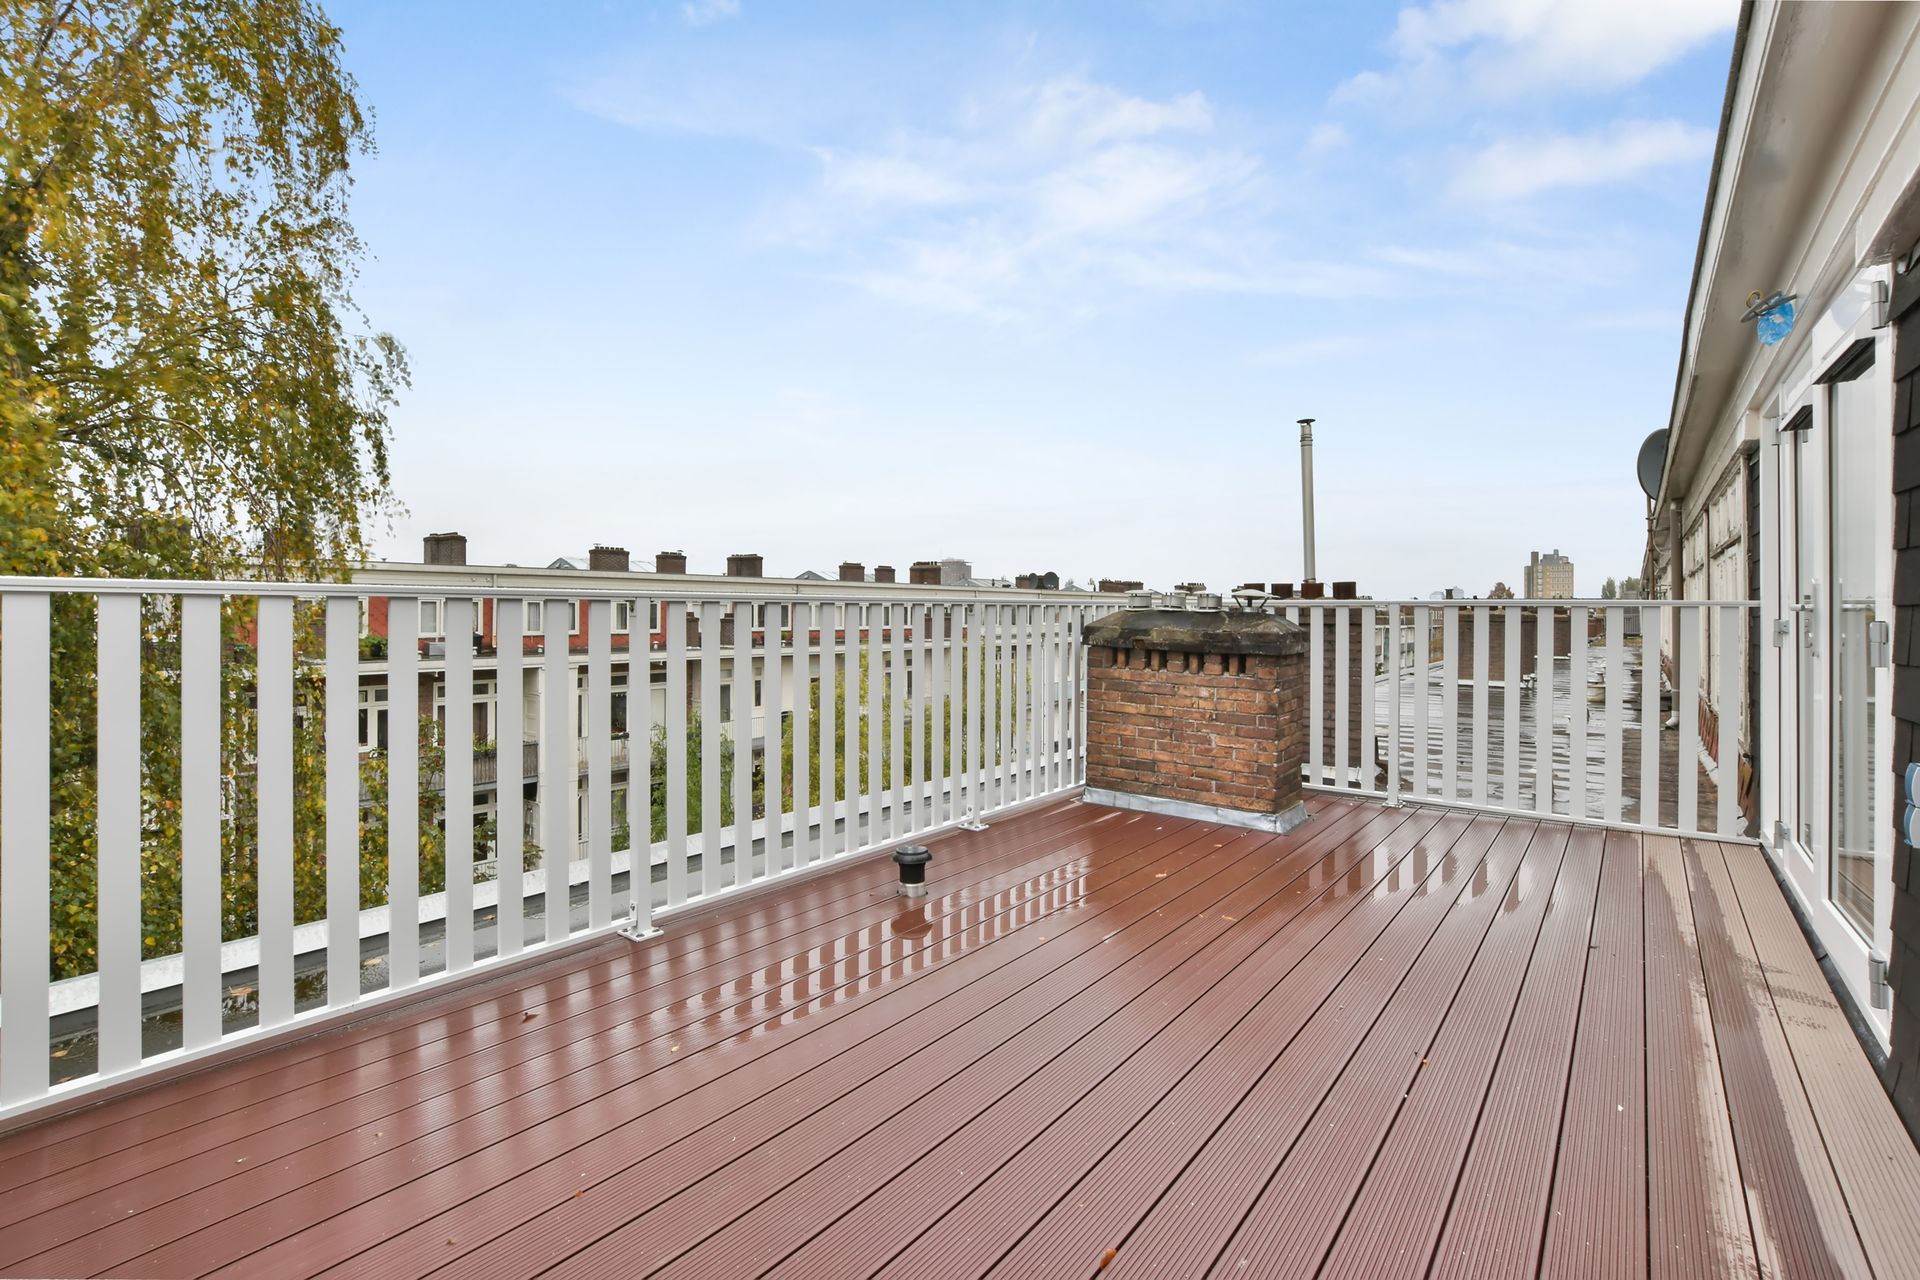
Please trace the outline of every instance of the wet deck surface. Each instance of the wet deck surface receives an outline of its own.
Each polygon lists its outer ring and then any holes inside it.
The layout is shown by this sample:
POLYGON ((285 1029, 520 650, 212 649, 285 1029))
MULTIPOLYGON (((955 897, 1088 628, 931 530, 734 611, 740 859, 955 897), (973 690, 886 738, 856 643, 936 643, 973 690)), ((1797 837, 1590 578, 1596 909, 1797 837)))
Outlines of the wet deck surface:
POLYGON ((1317 797, 1314 822, 1287 838, 1059 801, 936 843, 932 896, 911 907, 893 895, 890 863, 862 865, 677 927, 644 947, 613 941, 538 968, 0 1137, 0 1274, 905 1276, 1282 1275, 1912 1275, 1920 1257, 1920 1159, 1893 1115, 1756 848, 1317 797))

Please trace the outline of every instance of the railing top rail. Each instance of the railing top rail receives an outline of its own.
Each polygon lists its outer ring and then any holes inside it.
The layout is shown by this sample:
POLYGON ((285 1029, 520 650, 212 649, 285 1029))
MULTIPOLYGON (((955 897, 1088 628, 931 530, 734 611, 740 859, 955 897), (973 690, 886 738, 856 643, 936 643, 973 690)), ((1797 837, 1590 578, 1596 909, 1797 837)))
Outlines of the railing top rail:
POLYGON ((533 600, 681 601, 762 603, 817 602, 863 604, 923 603, 1076 604, 1123 604, 1124 596, 1091 592, 1034 591, 1011 588, 956 588, 922 584, 752 581, 752 585, 721 585, 726 579, 708 579, 698 585, 684 585, 689 579, 673 578, 621 587, 569 582, 562 577, 523 581, 498 581, 483 573, 455 580, 296 582, 257 580, 136 579, 0 576, 0 593, 116 595, 243 596, 319 599, 369 596, 434 599, 470 596, 533 600))

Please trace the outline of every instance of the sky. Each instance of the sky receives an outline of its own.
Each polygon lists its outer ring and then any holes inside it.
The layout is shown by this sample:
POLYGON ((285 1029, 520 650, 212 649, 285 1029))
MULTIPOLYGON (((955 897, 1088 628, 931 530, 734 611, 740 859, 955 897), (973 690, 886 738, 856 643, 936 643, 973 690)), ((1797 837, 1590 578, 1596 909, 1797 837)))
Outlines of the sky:
POLYGON ((1443 0, 1405 5, 1156 0, 960 5, 693 0, 541 5, 331 0, 379 149, 356 168, 352 215, 370 253, 354 292, 369 321, 407 346, 413 382, 392 412, 394 489, 405 509, 375 536, 378 557, 417 561, 426 531, 464 532, 472 562, 540 565, 600 543, 688 553, 693 571, 720 572, 728 553, 763 553, 770 575, 959 555, 985 577, 1029 572, 1231 585, 1301 577, 1298 417, 1314 416, 1318 574, 1380 599, 1519 584, 1529 550, 1568 553, 1583 596, 1638 570, 1646 511, 1633 468, 1641 439, 1668 422, 1684 309, 1738 5, 1729 0, 1443 0))

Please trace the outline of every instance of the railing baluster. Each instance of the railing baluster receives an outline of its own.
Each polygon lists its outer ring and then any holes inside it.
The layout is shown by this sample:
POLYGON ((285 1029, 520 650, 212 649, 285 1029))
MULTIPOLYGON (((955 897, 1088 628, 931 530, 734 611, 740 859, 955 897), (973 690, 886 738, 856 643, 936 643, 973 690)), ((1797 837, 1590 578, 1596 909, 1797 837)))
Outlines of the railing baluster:
POLYGON ((1430 608, 1416 604, 1413 613, 1413 714, 1414 718, 1411 762, 1415 774, 1412 792, 1418 798, 1428 798, 1431 792, 1431 779, 1429 763, 1432 752, 1430 721, 1431 640, 1432 636, 1430 608))
POLYGON ((1613 823, 1620 823, 1622 814, 1623 726, 1625 711, 1625 689, 1624 608, 1614 606, 1604 609, 1605 717, 1605 739, 1603 757, 1603 820, 1613 823))
POLYGON ((1334 729, 1333 760, 1335 785, 1344 789, 1352 785, 1349 733, 1350 697, 1350 635, 1351 609, 1346 605, 1332 607, 1334 646, 1334 729))
MULTIPOLYGON (((585 751, 587 775, 587 797, 588 929, 603 929, 612 923, 612 690, 611 649, 612 601, 601 599, 585 602, 584 611, 588 646, 585 751)), ((633 683, 629 673, 629 703, 633 683)), ((631 786, 631 751, 629 755, 629 778, 631 786)))
MULTIPOLYGON (((731 607, 733 638, 727 681, 730 699, 733 821, 731 833, 734 869, 729 884, 740 888, 753 881, 753 803, 752 796, 755 657, 753 638, 759 605, 736 601, 731 607)), ((717 826, 712 846, 716 863, 720 858, 718 850, 721 831, 717 826)))
POLYGON ((1535 760, 1535 811, 1547 815, 1554 812, 1554 771, 1553 756, 1555 683, 1554 676, 1554 632, 1555 609, 1551 606, 1536 607, 1535 760))
POLYGON ((657 602, 644 598, 634 601, 629 640, 628 686, 628 726, 629 758, 627 808, 629 835, 629 935, 639 938, 652 930, 653 779, 652 732, 654 716, 652 695, 652 640, 650 623, 657 602))
POLYGON ((1472 693, 1471 800, 1476 805, 1486 805, 1488 793, 1489 680, 1491 608, 1477 604, 1473 609, 1473 686, 1472 693))
POLYGON ((497 673, 495 715, 496 765, 495 849, 497 901, 495 916, 496 957, 516 955, 523 949, 525 933, 525 874, 526 818, 524 805, 526 684, 525 655, 525 601, 517 598, 495 600, 494 611, 497 673))
MULTIPOLYGON (((783 639, 785 603, 768 604, 771 624, 763 628, 762 657, 763 696, 761 700, 763 731, 762 763, 763 799, 763 849, 761 857, 761 873, 771 876, 788 868, 783 840, 785 773, 783 754, 785 743, 784 643, 783 639)), ((800 835, 796 828, 796 852, 800 835)))
POLYGON ((1591 765, 1588 732, 1587 673, 1587 637, 1588 609, 1575 606, 1569 608, 1570 629, 1568 738, 1569 744, 1570 816, 1589 817, 1591 765))
POLYGON ((911 771, 905 733, 906 691, 905 647, 904 638, 908 608, 903 604, 888 604, 885 609, 888 656, 887 704, 889 751, 888 788, 890 797, 888 831, 889 839, 900 837, 910 829, 905 806, 905 782, 911 771))
MULTIPOLYGON (((284 1024, 294 1016, 293 799, 294 600, 287 597, 260 597, 257 603, 256 732, 258 939, 258 1027, 265 1029, 284 1024)), ((106 1050, 108 1014, 106 929, 107 867, 103 824, 103 858, 101 870, 102 939, 102 1074, 108 1074, 139 1062, 139 908, 138 827, 134 821, 130 869, 123 873, 130 877, 132 915, 115 929, 125 953, 135 962, 132 982, 121 998, 132 1001, 124 1016, 132 1023, 122 1034, 130 1036, 131 1061, 115 1065, 106 1050)), ((138 693, 139 597, 117 597, 131 603, 125 638, 135 697, 138 693)), ((132 778, 128 798, 138 800, 138 704, 130 721, 116 715, 114 721, 134 727, 124 748, 132 778)), ((104 739, 102 794, 107 795, 104 739)))
MULTIPOLYGON (((474 614, 472 599, 455 597, 443 601, 445 644, 445 724, 443 734, 443 795, 445 807, 445 973, 456 973, 473 964, 473 655, 474 614)), ((499 763, 496 759, 496 792, 499 785, 499 763)))
POLYGON ((1386 793, 1390 803, 1399 804, 1401 794, 1400 752, 1401 748, 1401 668, 1400 653, 1401 609, 1398 604, 1387 605, 1385 637, 1386 651, 1384 656, 1387 733, 1386 772, 1386 793))
POLYGON ((1640 825, 1651 828, 1661 826, 1661 619, 1666 614, 1659 604, 1641 604, 1640 609, 1640 825))
POLYGON ((838 633, 844 610, 837 604, 828 604, 821 607, 820 629, 820 684, 818 740, 821 811, 818 857, 823 860, 836 856, 843 848, 838 827, 839 800, 837 773, 845 766, 838 760, 837 737, 841 723, 839 666, 843 647, 838 633))
POLYGON ((910 766, 908 774, 912 801, 910 831, 917 832, 927 829, 930 805, 927 785, 925 708, 927 672, 924 655, 929 611, 924 605, 908 606, 910 636, 909 653, 909 715, 910 766))
POLYGON ((1678 790, 1677 827, 1683 831, 1700 831, 1698 811, 1699 740, 1699 692, 1701 685, 1700 623, 1701 611, 1696 605, 1676 608, 1676 641, 1679 673, 1674 694, 1674 708, 1679 724, 1678 749, 1676 755, 1678 790))
POLYGON ((221 903, 220 762, 221 758, 220 597, 195 595, 181 597, 181 800, 182 1013, 183 1047, 190 1050, 211 1045, 221 1038, 221 903))
POLYGON ((1005 608, 997 604, 990 607, 991 662, 992 672, 990 683, 992 711, 989 727, 991 790, 995 807, 1005 807, 1014 802, 1008 772, 1011 734, 1008 730, 1008 716, 1011 711, 1011 693, 1008 662, 1011 627, 1005 608))
POLYGON ((11 592, 0 598, 0 779, 0 949, 0 991, 4 991, 4 1023, 0 1025, 0 1106, 30 1101, 47 1093, 49 1072, 50 779, 51 691, 50 598, 41 594, 11 592))
POLYGON ((564 940, 570 932, 570 902, 569 867, 574 851, 573 831, 578 782, 572 723, 576 687, 569 660, 572 601, 549 598, 543 604, 542 766, 539 787, 542 841, 542 898, 548 943, 564 940))
POLYGON ((1308 775, 1314 786, 1327 783, 1325 743, 1327 732, 1327 709, 1325 705, 1326 663, 1323 638, 1323 610, 1318 606, 1309 606, 1303 612, 1309 632, 1309 716, 1308 775))
POLYGON ((927 612, 926 664, 929 717, 927 764, 930 779, 928 819, 928 827, 937 827, 949 820, 952 811, 945 798, 948 775, 946 737, 946 677, 947 667, 945 634, 948 609, 943 605, 934 605, 927 612))
POLYGON ((360 978, 359 912, 360 776, 357 719, 360 602, 356 596, 327 598, 325 633, 326 876, 328 929, 327 1000, 329 1008, 340 1009, 358 1002, 360 978))
POLYGON ((859 847, 871 847, 881 842, 884 830, 890 830, 892 812, 882 813, 887 798, 885 780, 886 752, 882 734, 886 711, 886 676, 883 646, 885 617, 883 605, 869 604, 864 610, 867 675, 865 699, 867 757, 864 792, 867 816, 865 831, 859 847))
POLYGON ((1717 758, 1718 771, 1716 832, 1721 835, 1740 835, 1739 787, 1740 781, 1739 733, 1742 709, 1741 659, 1745 652, 1741 634, 1742 620, 1747 610, 1739 606, 1720 606, 1720 662, 1717 758))
POLYGON ((1032 605, 1014 605, 1012 611, 1014 632, 1013 653, 1014 669, 1012 699, 1014 706, 1013 756, 1016 800, 1026 800, 1034 794, 1033 764, 1032 667, 1032 605))
POLYGON ((688 779, 687 743, 689 690, 688 685, 687 628, 690 614, 686 605, 676 600, 662 603, 662 619, 665 632, 665 680, 664 739, 666 861, 667 907, 679 906, 689 898, 688 779))
POLYGON ((1458 630, 1459 606, 1448 604, 1442 606, 1442 666, 1440 678, 1442 706, 1441 788, 1443 798, 1450 802, 1459 801, 1458 776, 1458 630))
POLYGON ((700 798, 702 867, 701 894, 710 897, 722 887, 720 846, 723 834, 723 816, 720 791, 722 720, 719 705, 722 653, 725 647, 723 629, 724 605, 712 600, 700 605, 700 798))
POLYGON ((977 603, 969 606, 966 631, 967 696, 966 703, 967 801, 969 817, 977 821, 983 818, 986 806, 980 785, 984 758, 982 746, 984 709, 983 693, 984 653, 984 606, 977 603))
MULTIPOLYGON (((103 594, 97 599, 98 705, 98 804, 97 941, 99 1069, 103 1078, 137 1067, 142 1059, 141 942, 141 597, 136 594, 103 594)), ((270 768, 263 750, 260 768, 260 876, 262 1025, 266 1024, 269 919, 278 925, 284 898, 286 927, 273 936, 272 964, 276 993, 275 1023, 291 1013, 291 883, 290 879, 291 779, 290 699, 291 663, 291 600, 261 601, 260 636, 260 730, 265 748, 270 727, 279 756, 270 768), (269 715, 269 685, 279 697, 277 715, 269 715), (267 849, 271 827, 274 862, 270 864, 267 849)), ((9 720, 5 739, 8 756, 25 745, 9 720)), ((7 1009, 12 1012, 14 987, 7 985, 7 1009)), ((18 641, 23 648, 31 640, 23 633, 18 641)), ((3 794, 14 796, 10 779, 3 794)), ((14 635, 9 617, 6 635, 14 635)))
POLYGON ((1070 784, 1079 785, 1085 783, 1086 749, 1086 700, 1082 695, 1082 686, 1085 676, 1085 650, 1080 643, 1088 613, 1084 608, 1075 608, 1071 617, 1067 640, 1070 677, 1068 688, 1069 722, 1073 729, 1070 758, 1070 784))
POLYGON ((813 831, 812 764, 815 757, 812 735, 812 636, 814 608, 810 603, 793 604, 791 617, 793 678, 790 684, 793 729, 791 753, 794 825, 792 867, 807 867, 817 859, 819 846, 813 831))
POLYGON ((419 823, 418 748, 418 690, 419 600, 396 596, 389 601, 388 692, 389 715, 387 844, 388 848, 388 990, 398 990, 417 983, 419 966, 418 929, 419 823))
POLYGON ((1504 610, 1504 659, 1502 700, 1503 722, 1503 780, 1502 805, 1515 811, 1521 807, 1520 768, 1521 708, 1523 685, 1522 608, 1508 605, 1504 610))

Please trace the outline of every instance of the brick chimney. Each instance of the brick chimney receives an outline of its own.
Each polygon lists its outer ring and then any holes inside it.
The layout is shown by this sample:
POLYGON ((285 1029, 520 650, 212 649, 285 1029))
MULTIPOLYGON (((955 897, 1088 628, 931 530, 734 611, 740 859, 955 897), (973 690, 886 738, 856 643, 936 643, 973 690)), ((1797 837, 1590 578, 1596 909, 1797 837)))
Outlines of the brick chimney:
POLYGON ((734 554, 728 556, 726 574, 730 577, 760 578, 764 576, 762 555, 754 554, 734 554))
POLYGON ((467 563, 467 550, 465 537, 457 532, 430 533, 423 538, 423 560, 426 564, 463 566, 467 563))
POLYGON ((1036 575, 1030 574, 1020 574, 1015 577, 1015 588, 1022 590, 1032 590, 1037 588, 1038 579, 1036 575))
POLYGON ((589 551, 589 567, 590 571, 613 572, 628 572, 630 568, 630 555, 626 548, 601 545, 595 545, 589 551))
POLYGON ((941 581, 941 566, 939 561, 916 561, 910 567, 910 583, 921 585, 939 585, 941 581))
POLYGON ((1088 650, 1086 801, 1280 832, 1291 831, 1306 821, 1301 775, 1306 753, 1308 669, 1308 635, 1304 629, 1273 614, 1222 611, 1123 610, 1088 624, 1083 637, 1088 650))
POLYGON ((1097 581, 1097 590, 1102 593, 1123 594, 1130 591, 1143 589, 1143 583, 1135 580, 1122 580, 1102 578, 1097 581))
POLYGON ((896 579, 894 567, 887 565, 877 565, 874 570, 873 579, 874 583, 894 583, 896 579))
POLYGON ((655 573, 683 575, 687 572, 687 557, 683 551, 660 551, 655 558, 655 573))
POLYGON ((865 569, 863 564, 858 562, 843 562, 839 565, 838 574, 838 579, 843 582, 865 582, 865 569))

